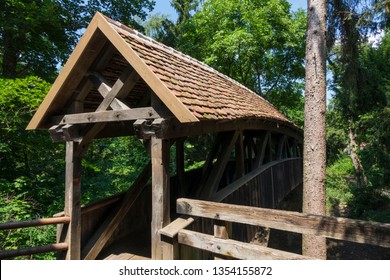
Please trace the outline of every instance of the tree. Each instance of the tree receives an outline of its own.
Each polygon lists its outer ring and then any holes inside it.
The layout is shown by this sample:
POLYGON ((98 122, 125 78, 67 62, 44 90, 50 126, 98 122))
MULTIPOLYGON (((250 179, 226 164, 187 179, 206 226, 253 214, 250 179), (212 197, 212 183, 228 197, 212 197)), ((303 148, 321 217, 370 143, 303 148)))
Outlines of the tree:
POLYGON ((177 25, 181 25, 180 24, 185 22, 190 19, 191 16, 191 12, 195 10, 198 6, 199 4, 199 0, 172 0, 171 2, 171 6, 175 9, 178 14, 177 25))
MULTIPOLYGON (((359 186, 367 186, 368 182, 364 167, 359 156, 360 145, 358 131, 360 117, 368 112, 373 111, 386 105, 386 97, 383 91, 376 87, 382 83, 377 79, 383 77, 380 71, 376 72, 376 64, 368 65, 369 61, 363 62, 361 58, 362 54, 362 47, 367 40, 368 36, 378 31, 388 23, 388 13, 385 8, 388 4, 388 0, 380 1, 374 1, 366 5, 354 0, 334 0, 329 2, 329 20, 328 47, 334 46, 334 54, 330 63, 334 78, 333 89, 335 93, 335 105, 341 114, 348 123, 348 131, 350 155, 355 168, 357 184, 359 186), (335 45, 337 36, 340 43, 335 45)), ((375 63, 381 64, 380 60, 375 60, 375 63)))
POLYGON ((36 75, 52 82, 56 76, 58 66, 64 62, 75 45, 80 35, 80 30, 86 26, 96 11, 101 11, 114 18, 128 24, 139 27, 135 19, 137 16, 142 19, 146 19, 146 10, 151 10, 154 4, 153 0, 121 1, 108 1, 92 0, 88 1, 60 0, 35 1, 30 0, 11 0, 0 2, 0 59, 1 63, 0 70, 0 76, 11 78, 24 77, 28 75, 36 75))
POLYGON ((302 91, 304 72, 304 43, 302 39, 305 35, 305 15, 303 11, 299 11, 293 15, 290 11, 290 4, 283 0, 258 0, 252 1, 212 0, 204 2, 200 9, 188 20, 182 24, 181 35, 178 39, 178 49, 208 64, 214 68, 243 84, 257 93, 272 101, 276 102, 276 106, 288 113, 287 108, 300 108, 303 112, 302 91))
MULTIPOLYGON (((326 123, 325 119, 326 107, 326 4, 324 0, 309 0, 308 5, 308 19, 306 43, 306 74, 305 97, 305 116, 304 139, 304 150, 303 157, 304 161, 303 188, 303 212, 312 214, 325 215, 325 202, 326 196, 325 192, 326 172, 326 123)), ((302 248, 303 254, 309 256, 321 259, 326 259, 326 239, 322 237, 318 237, 311 235, 303 235, 303 241, 302 248)))

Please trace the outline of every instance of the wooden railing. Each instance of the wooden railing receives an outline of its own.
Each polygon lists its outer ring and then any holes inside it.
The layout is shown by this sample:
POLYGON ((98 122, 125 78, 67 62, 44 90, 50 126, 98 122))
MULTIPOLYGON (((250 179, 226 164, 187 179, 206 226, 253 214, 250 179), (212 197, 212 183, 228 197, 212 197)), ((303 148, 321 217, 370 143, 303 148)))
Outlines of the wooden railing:
MULTIPOLYGON (((0 259, 12 258, 25 255, 29 255, 42 253, 67 250, 69 245, 66 243, 57 243, 53 244, 31 247, 13 250, 0 251, 0 259)), ((13 222, 4 223, 0 224, 0 230, 10 230, 14 229, 34 227, 50 225, 61 224, 69 224, 70 218, 66 216, 60 217, 46 218, 40 219, 23 221, 13 222)))
POLYGON ((227 229, 223 226, 223 222, 231 222, 265 227, 298 233, 315 235, 330 238, 390 248, 390 224, 363 221, 344 218, 314 215, 295 212, 261 208, 187 199, 177 199, 177 213, 197 217, 214 219, 214 236, 184 229, 193 222, 194 218, 180 218, 161 230, 163 246, 164 259, 179 259, 179 244, 185 245, 207 251, 215 254, 238 259, 308 259, 307 257, 300 255, 273 249, 263 246, 236 241, 229 238, 227 229))

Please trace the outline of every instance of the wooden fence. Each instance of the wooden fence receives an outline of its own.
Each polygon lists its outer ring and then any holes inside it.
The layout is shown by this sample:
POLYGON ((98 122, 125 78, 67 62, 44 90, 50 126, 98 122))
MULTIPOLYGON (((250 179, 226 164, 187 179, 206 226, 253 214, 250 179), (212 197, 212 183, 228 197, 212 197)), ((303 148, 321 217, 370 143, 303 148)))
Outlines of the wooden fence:
POLYGON ((265 227, 292 232, 321 236, 336 239, 390 248, 390 224, 363 221, 344 218, 305 214, 295 212, 236 205, 181 198, 177 200, 177 213, 186 215, 214 220, 214 235, 206 234, 184 229, 194 221, 194 217, 186 218, 179 218, 160 231, 163 243, 163 259, 180 259, 179 244, 185 245, 210 252, 220 256, 238 259, 308 259, 308 257, 265 247, 229 239, 228 229, 224 226, 224 222, 231 222, 265 227))
MULTIPOLYGON (((0 251, 0 259, 11 258, 19 256, 35 254, 57 251, 63 251, 68 249, 68 243, 55 243, 57 244, 52 244, 18 249, 14 250, 10 250, 0 251)), ((71 217, 64 216, 60 217, 47 218, 32 220, 24 221, 12 222, 0 224, 0 230, 9 230, 21 228, 25 228, 42 226, 58 224, 69 224, 71 217)))

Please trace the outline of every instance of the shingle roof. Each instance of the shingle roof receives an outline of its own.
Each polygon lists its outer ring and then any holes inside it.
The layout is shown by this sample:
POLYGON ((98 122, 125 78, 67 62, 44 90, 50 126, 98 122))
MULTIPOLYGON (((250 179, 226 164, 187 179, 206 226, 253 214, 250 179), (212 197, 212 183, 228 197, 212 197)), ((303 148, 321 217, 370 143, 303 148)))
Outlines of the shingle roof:
POLYGON ((265 118, 290 122, 283 114, 278 111, 267 101, 244 86, 195 59, 147 37, 117 22, 107 19, 118 33, 156 75, 181 102, 200 120, 229 120, 247 118, 265 118))
POLYGON ((131 108, 137 108, 145 95, 149 90, 153 91, 171 113, 182 123, 196 123, 200 121, 230 121, 247 119, 254 120, 265 120, 277 123, 282 123, 297 130, 295 125, 266 100, 232 79, 220 73, 209 66, 191 57, 164 45, 98 13, 97 13, 78 44, 28 126, 27 129, 48 128, 53 125, 51 121, 52 117, 73 112, 67 107, 81 100, 83 107, 83 112, 92 112, 98 107, 103 98, 95 88, 88 88, 88 73, 97 65, 109 48, 114 49, 106 66, 99 70, 101 75, 108 81, 113 84, 125 69, 129 67, 139 75, 140 79, 126 96, 120 99, 131 108))

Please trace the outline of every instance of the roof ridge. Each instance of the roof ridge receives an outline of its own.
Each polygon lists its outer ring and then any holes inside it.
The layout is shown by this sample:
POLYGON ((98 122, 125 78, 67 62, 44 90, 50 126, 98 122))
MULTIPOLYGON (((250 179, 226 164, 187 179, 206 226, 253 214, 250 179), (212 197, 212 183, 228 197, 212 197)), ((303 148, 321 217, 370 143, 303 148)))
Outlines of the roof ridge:
POLYGON ((263 97, 239 82, 228 76, 218 71, 205 63, 171 47, 168 46, 146 35, 119 22, 105 16, 109 23, 114 25, 122 29, 127 32, 131 35, 135 36, 139 39, 143 40, 147 44, 149 44, 154 47, 157 47, 168 52, 169 53, 178 56, 183 59, 185 59, 192 63, 205 67, 209 71, 214 73, 242 88, 250 92, 254 95, 263 100, 271 106, 276 109, 276 107, 271 103, 263 97))

